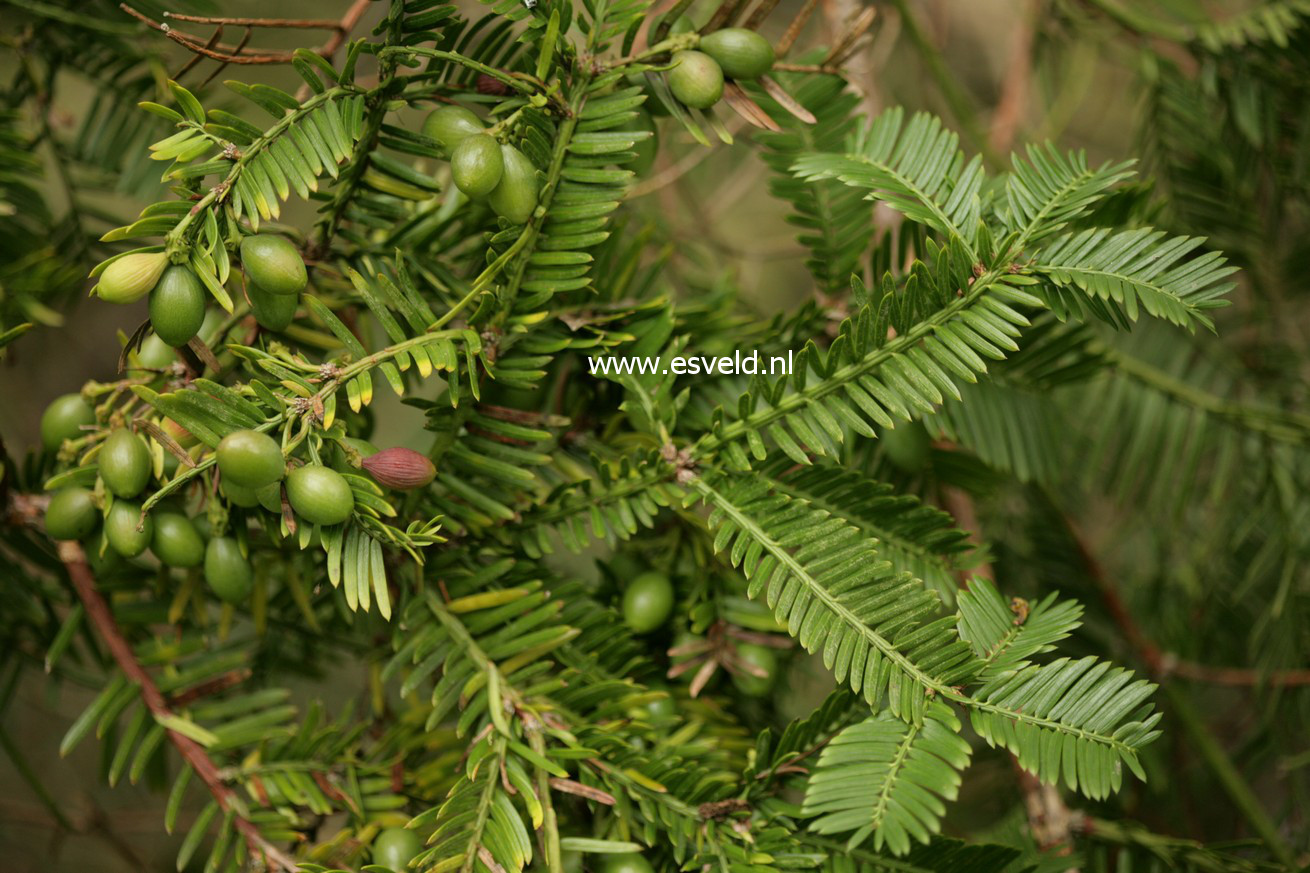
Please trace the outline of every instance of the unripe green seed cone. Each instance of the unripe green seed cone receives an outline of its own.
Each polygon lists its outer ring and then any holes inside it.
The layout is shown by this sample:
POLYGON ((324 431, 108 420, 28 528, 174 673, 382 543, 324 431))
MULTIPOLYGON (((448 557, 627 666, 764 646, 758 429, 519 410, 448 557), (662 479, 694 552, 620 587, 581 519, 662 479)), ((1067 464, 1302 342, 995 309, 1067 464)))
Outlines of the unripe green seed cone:
POLYGON ((679 51, 673 55, 673 66, 668 73, 668 84, 675 98, 686 106, 699 109, 709 108, 721 99, 724 86, 723 71, 715 60, 708 55, 698 51, 679 51))
POLYGON ((622 601, 622 613, 625 621, 633 631, 640 634, 649 633, 663 626, 671 614, 674 602, 674 589, 668 576, 657 571, 647 571, 631 581, 625 588, 622 601))
POLYGON ((120 498, 134 498, 142 492, 149 480, 152 467, 149 450, 142 439, 124 427, 112 432, 105 441, 97 457, 100 476, 107 490, 120 498))
POLYGON ((248 278, 262 289, 272 294, 295 295, 307 286, 307 271, 301 256, 293 244, 283 237, 271 234, 255 234, 243 238, 240 247, 241 261, 248 278))
POLYGON ((454 149, 451 156, 452 179, 459 190, 472 199, 480 199, 489 195, 500 182, 504 171, 504 159, 500 145, 493 137, 482 134, 465 137, 454 149))
POLYGON ((132 303, 147 295, 155 286, 169 262, 168 256, 162 252, 152 253, 136 253, 123 256, 109 265, 100 275, 95 294, 108 302, 122 304, 132 303))
POLYGON ((757 32, 743 28, 724 28, 702 37, 699 46, 700 51, 708 55, 718 63, 724 75, 733 79, 754 79, 770 70, 775 60, 775 53, 770 43, 757 32))
POLYGON ((157 558, 166 566, 184 568, 199 566, 204 559, 205 545, 198 531, 190 519, 180 513, 172 512, 156 513, 154 532, 151 543, 151 548, 157 558))
POLYGON ((135 557, 143 553, 150 545, 153 538, 154 526, 153 518, 147 515, 142 522, 140 504, 134 501, 116 500, 110 509, 105 519, 105 535, 109 545, 113 550, 124 557, 135 557), (137 529, 140 522, 141 530, 137 529))
POLYGON ((201 327, 205 316, 205 291, 199 279, 189 268, 182 266, 172 266, 166 269, 150 294, 149 307, 151 323, 156 335, 168 345, 175 347, 185 346, 201 327))
POLYGON ((210 540, 206 547, 204 559, 204 576, 207 584, 217 597, 228 603, 241 603, 249 597, 253 587, 253 570, 247 558, 242 555, 237 540, 227 537, 217 537, 210 540))
POLYGON ((397 873, 407 873, 409 862, 422 850, 422 841, 414 831, 403 828, 389 828, 380 832, 373 842, 372 851, 372 864, 389 868, 397 873))
POLYGON ((216 451, 218 467, 224 479, 249 489, 259 489, 281 480, 285 471, 285 461, 278 443, 267 435, 253 430, 240 430, 229 434, 220 441, 216 451))
POLYGON ((363 468, 382 486, 399 490, 406 490, 424 487, 432 482, 436 473, 435 465, 427 456, 406 447, 393 447, 365 457, 362 462, 363 468))
POLYGON ((72 487, 59 490, 52 495, 45 514, 45 525, 47 534, 54 540, 79 540, 90 534, 95 528, 100 516, 95 506, 91 492, 87 489, 72 487))
POLYGON ((58 449, 65 440, 76 439, 83 435, 82 427, 92 425, 96 422, 93 408, 83 400, 80 394, 66 394, 55 399, 46 409, 42 415, 40 426, 42 444, 48 450, 53 451, 58 449))
POLYGON ((306 465, 293 470, 288 476, 286 482, 288 501, 297 515, 309 522, 321 525, 334 525, 345 521, 352 514, 354 503, 353 494, 348 483, 342 475, 326 467, 314 465, 306 465))
POLYGON ((488 200, 493 210, 513 224, 524 224, 531 216, 536 207, 538 198, 538 184, 535 165, 520 151, 511 145, 502 145, 503 173, 499 183, 490 194, 488 200))
POLYGON ((463 106, 448 105, 440 108, 430 114, 423 123, 422 134, 434 140, 449 154, 464 138, 484 131, 484 126, 478 116, 463 106))
POLYGON ((256 284, 250 284, 246 290, 256 322, 265 329, 279 332, 284 330, 293 322, 300 298, 298 294, 274 294, 266 291, 256 284))
POLYGON ((778 670, 777 655, 773 649, 755 644, 741 643, 736 646, 737 660, 748 666, 764 671, 766 675, 762 676, 753 675, 743 672, 734 673, 732 677, 733 684, 745 695, 755 697, 767 696, 775 684, 778 670))

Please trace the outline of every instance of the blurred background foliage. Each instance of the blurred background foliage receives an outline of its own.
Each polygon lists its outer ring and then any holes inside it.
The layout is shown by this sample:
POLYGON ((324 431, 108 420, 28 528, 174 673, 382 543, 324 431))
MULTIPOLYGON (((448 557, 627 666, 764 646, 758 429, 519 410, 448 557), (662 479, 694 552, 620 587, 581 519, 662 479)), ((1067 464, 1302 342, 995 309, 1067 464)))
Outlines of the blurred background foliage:
MULTIPOLYGON (((876 22, 848 63, 854 96, 869 112, 896 105, 939 112, 995 170, 1023 143, 1046 140, 1087 151, 1091 164, 1139 156, 1141 175, 1100 209, 1179 234, 1204 236, 1242 267, 1233 307, 1217 312, 1217 334, 1190 337, 1145 323, 1122 337, 1043 321, 1029 346, 975 390, 994 393, 987 404, 948 404, 930 424, 944 435, 912 473, 882 462, 887 478, 943 507, 990 545, 990 562, 977 569, 1004 580, 1006 591, 1033 599, 1055 590, 1084 602, 1088 616, 1069 653, 1105 652, 1163 682, 1166 734, 1144 759, 1151 777, 1111 800, 1068 808, 1057 792, 1026 784, 1003 753, 982 753, 947 824, 947 833, 1024 846, 1013 868, 1128 870, 1126 846, 1140 864, 1164 857, 1186 870, 1255 869, 1245 840, 1262 839, 1272 856, 1302 865, 1309 847, 1310 705, 1310 482, 1306 277, 1310 267, 1310 3, 1303 0, 878 0, 876 22), (1232 855, 1195 852, 1189 840, 1218 844, 1232 855), (1073 838, 1073 853, 1036 849, 1073 838)), ((104 0, 0 0, 0 335, 23 323, 35 326, 0 359, 0 435, 12 456, 35 444, 40 411, 52 396, 113 373, 119 349, 112 329, 133 330, 145 308, 85 305, 86 272, 110 251, 97 240, 163 191, 143 149, 166 125, 134 108, 139 99, 164 100, 170 76, 213 101, 227 72, 191 56, 104 0)), ((633 189, 630 222, 666 250, 668 279, 687 298, 730 286, 763 316, 815 299, 820 317, 835 325, 846 309, 844 274, 825 284, 775 194, 788 195, 779 162, 732 118, 748 148, 701 147, 667 123, 654 169, 633 189)), ((93 743, 60 760, 57 739, 88 698, 76 685, 0 679, 0 856, 5 870, 170 870, 176 846, 158 832, 163 796, 140 786, 105 790, 93 743)), ((797 45, 832 45, 867 4, 859 0, 821 0, 797 45)), ((797 713, 814 706, 829 689, 822 668, 798 659, 789 678, 797 713)), ((153 19, 166 7, 230 15, 272 15, 267 1, 135 3, 153 19)), ((398 444, 420 428, 422 417, 395 402, 378 401, 379 431, 398 444)), ((347 3, 278 0, 276 15, 336 17, 347 3)), ((292 71, 273 65, 242 68, 241 78, 295 88, 292 71)), ((774 39, 805 2, 783 0, 763 31, 774 39)), ((896 216, 880 209, 868 216, 869 240, 896 233, 896 216)), ((303 44, 303 31, 262 33, 270 50, 303 44)), ((0 619, 0 646, 32 648, 0 619)), ((365 692, 362 667, 355 686, 331 689, 340 701, 365 692)), ((860 239, 853 259, 866 264, 872 247, 860 239)), ((589 558, 567 568, 592 573, 589 558)))

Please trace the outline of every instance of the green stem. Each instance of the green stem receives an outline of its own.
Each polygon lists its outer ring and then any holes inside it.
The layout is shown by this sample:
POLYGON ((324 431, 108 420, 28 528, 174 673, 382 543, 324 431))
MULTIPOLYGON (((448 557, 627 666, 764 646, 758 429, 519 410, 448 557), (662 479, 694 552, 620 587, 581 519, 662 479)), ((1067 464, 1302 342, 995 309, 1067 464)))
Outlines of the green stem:
MULTIPOLYGON (((510 75, 497 68, 484 64, 459 53, 423 47, 391 46, 377 53, 380 60, 392 57, 426 57, 456 63, 495 79, 520 92, 529 95, 537 93, 538 89, 528 82, 510 75)), ((420 73, 410 78, 419 78, 436 74, 420 73)))
POLYGON ((1192 705, 1187 693, 1171 681, 1165 680, 1161 683, 1170 701, 1172 710, 1194 747, 1201 755, 1232 802, 1277 859, 1290 867, 1295 866, 1293 852, 1263 808, 1252 790, 1192 705))

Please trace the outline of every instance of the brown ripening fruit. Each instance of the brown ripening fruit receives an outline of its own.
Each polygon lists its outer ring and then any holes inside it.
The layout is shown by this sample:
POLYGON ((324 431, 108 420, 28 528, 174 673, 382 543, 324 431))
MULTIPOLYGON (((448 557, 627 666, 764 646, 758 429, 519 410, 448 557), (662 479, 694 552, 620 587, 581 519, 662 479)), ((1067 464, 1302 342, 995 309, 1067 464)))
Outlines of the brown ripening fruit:
POLYGON ((362 458, 362 466, 377 482, 385 487, 401 490, 406 490, 424 487, 433 481, 436 471, 433 462, 423 454, 404 447, 392 447, 362 458))

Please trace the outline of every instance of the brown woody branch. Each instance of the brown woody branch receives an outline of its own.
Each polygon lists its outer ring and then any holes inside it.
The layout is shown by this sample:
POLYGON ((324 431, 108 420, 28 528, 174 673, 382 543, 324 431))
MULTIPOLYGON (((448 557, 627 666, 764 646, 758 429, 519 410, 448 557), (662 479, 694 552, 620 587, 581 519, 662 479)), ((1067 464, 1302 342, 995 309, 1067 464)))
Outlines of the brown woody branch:
MULTIPOLYGON (((120 631, 108 605, 98 589, 81 546, 75 542, 64 541, 57 544, 59 556, 89 617, 124 676, 139 687, 142 700, 155 719, 166 719, 175 715, 155 682, 137 660, 131 647, 120 631)), ((186 763, 206 786, 222 810, 227 813, 235 808, 236 794, 224 783, 217 767, 201 745, 184 735, 169 729, 168 736, 186 763)), ((264 838, 255 825, 240 815, 233 814, 233 825, 243 838, 251 855, 261 855, 270 869, 294 873, 298 868, 296 862, 264 838)))
MULTIPOLYGON (((312 52, 328 59, 337 51, 368 8, 372 0, 355 0, 339 20, 212 17, 165 13, 166 17, 181 21, 213 25, 220 30, 225 26, 280 28, 329 29, 333 31, 332 36, 312 52)), ((244 38, 239 45, 216 43, 213 37, 207 39, 153 20, 126 3, 121 3, 120 8, 135 18, 196 54, 225 64, 254 65, 290 64, 295 53, 286 51, 270 51, 246 47, 244 38)))

